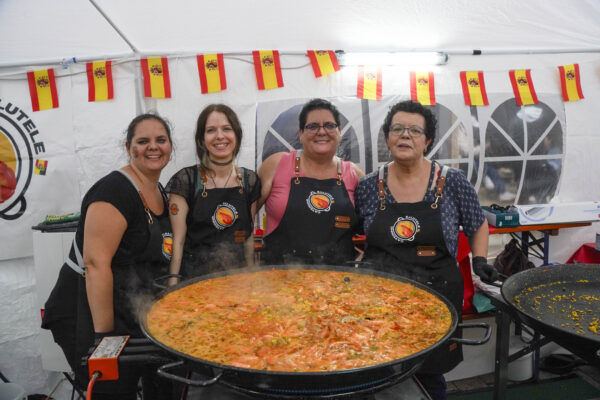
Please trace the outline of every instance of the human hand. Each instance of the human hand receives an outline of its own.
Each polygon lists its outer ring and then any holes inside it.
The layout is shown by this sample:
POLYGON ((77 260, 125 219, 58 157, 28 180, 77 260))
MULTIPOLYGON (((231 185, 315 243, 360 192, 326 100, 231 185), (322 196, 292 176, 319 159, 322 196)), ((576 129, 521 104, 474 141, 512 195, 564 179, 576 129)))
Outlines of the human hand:
POLYGON ((481 256, 477 256, 472 259, 473 266, 473 270, 481 279, 485 283, 491 283, 496 281, 499 277, 497 270, 492 266, 487 263, 487 259, 481 256))

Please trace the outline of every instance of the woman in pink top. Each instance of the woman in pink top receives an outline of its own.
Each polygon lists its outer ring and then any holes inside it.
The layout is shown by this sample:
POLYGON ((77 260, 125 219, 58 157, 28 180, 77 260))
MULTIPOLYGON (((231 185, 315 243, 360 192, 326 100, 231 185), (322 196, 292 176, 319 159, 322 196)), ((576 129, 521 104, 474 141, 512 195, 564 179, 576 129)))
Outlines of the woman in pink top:
POLYGON ((363 172, 354 163, 344 161, 335 156, 341 137, 339 112, 335 106, 326 100, 313 99, 304 106, 299 116, 299 135, 303 149, 287 153, 283 152, 273 154, 264 161, 258 173, 263 186, 259 206, 266 203, 267 221, 267 230, 261 257, 263 264, 297 263, 320 264, 341 264, 356 257, 352 240, 358 221, 354 209, 354 191, 363 172))

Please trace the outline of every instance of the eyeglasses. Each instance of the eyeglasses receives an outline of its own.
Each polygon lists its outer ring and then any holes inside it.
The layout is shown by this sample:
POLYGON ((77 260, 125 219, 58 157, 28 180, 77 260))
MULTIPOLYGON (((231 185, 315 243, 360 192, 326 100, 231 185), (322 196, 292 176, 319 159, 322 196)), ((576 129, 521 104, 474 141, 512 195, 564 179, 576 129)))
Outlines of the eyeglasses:
POLYGON ((408 131, 409 135, 414 138, 417 138, 424 134, 425 134, 425 130, 423 128, 416 126, 411 126, 407 127, 400 125, 392 125, 389 129, 389 133, 394 136, 400 136, 402 135, 404 131, 408 131))
POLYGON ((338 127, 338 124, 331 122, 327 122, 322 125, 316 124, 318 123, 313 123, 305 125, 304 130, 307 131, 312 134, 316 134, 319 130, 321 128, 323 128, 327 133, 331 133, 335 131, 338 127))

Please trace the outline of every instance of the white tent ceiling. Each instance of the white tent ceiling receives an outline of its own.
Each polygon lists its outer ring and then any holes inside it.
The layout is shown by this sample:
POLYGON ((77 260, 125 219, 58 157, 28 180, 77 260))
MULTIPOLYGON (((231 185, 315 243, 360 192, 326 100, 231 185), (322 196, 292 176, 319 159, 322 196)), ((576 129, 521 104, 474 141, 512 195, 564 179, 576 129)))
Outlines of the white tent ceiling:
POLYGON ((303 52, 307 49, 319 48, 352 51, 407 51, 418 49, 466 53, 478 48, 485 53, 600 51, 600 0, 530 0, 479 1, 465 0, 444 1, 436 0, 383 0, 375 1, 353 0, 305 0, 301 2, 273 0, 252 1, 226 0, 217 1, 99 0, 90 1, 64 0, 51 5, 41 0, 2 0, 0 4, 0 65, 35 63, 73 58, 113 58, 134 52, 103 17, 102 11, 132 44, 134 49, 143 54, 167 54, 206 52, 247 52, 257 49, 278 49, 283 52, 303 52))

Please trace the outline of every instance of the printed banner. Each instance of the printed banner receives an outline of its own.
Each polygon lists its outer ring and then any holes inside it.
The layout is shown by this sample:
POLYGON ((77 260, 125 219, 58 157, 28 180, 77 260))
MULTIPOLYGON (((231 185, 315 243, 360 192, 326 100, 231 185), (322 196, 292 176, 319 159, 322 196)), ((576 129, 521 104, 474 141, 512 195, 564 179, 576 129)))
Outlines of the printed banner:
POLYGON ((166 57, 151 57, 140 59, 144 83, 144 89, 145 97, 162 98, 169 98, 171 97, 168 61, 166 57))
POLYGON ((218 92, 226 89, 226 78, 223 58, 223 54, 206 54, 197 56, 197 61, 202 94, 218 92))
POLYGON ((382 71, 381 67, 365 66, 358 66, 357 97, 362 99, 381 100, 382 96, 382 71))
POLYGON ((563 101, 567 102, 572 101, 576 101, 584 98, 582 91, 580 75, 579 68, 579 64, 574 64, 570 65, 558 66, 560 77, 563 101))
POLYGON ((284 86, 282 77, 279 54, 277 50, 270 51, 252 51, 253 57, 258 89, 263 90, 279 88, 284 86))
POLYGON ((111 61, 95 61, 86 63, 86 67, 88 82, 88 102, 111 100, 114 96, 113 90, 112 67, 111 61))
POLYGON ((518 106, 536 104, 539 102, 535 91, 531 77, 530 70, 526 69, 527 70, 510 70, 509 75, 516 101, 518 106))
POLYGON ((339 71, 340 69, 337 58, 334 51, 320 50, 309 50, 307 54, 311 62, 314 73, 317 78, 339 71))
POLYGON ((484 77, 482 71, 461 71, 460 74, 461 83, 465 104, 469 106, 488 106, 489 104, 485 87, 484 77))
POLYGON ((410 83, 411 99, 424 105, 434 106, 436 104, 435 100, 434 77, 433 72, 410 72, 410 83))
POLYGON ((55 79, 54 70, 52 69, 43 69, 45 70, 29 71, 27 74, 32 106, 33 111, 38 111, 56 108, 58 108, 59 104, 55 79))

